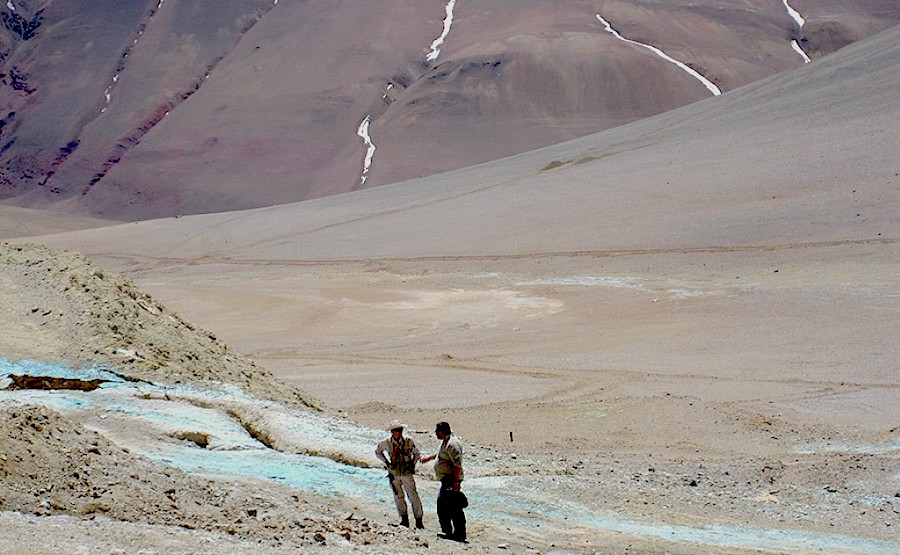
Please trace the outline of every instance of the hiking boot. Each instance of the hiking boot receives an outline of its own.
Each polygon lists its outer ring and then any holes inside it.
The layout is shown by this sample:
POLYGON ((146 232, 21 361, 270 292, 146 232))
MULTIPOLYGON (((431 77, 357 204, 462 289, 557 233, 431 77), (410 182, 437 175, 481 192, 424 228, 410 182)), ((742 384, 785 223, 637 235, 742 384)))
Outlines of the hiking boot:
POLYGON ((410 525, 409 519, 407 515, 405 515, 401 517, 400 527, 401 526, 403 526, 408 528, 410 525))
POLYGON ((423 517, 420 517, 415 519, 415 524, 417 529, 424 529, 423 517))

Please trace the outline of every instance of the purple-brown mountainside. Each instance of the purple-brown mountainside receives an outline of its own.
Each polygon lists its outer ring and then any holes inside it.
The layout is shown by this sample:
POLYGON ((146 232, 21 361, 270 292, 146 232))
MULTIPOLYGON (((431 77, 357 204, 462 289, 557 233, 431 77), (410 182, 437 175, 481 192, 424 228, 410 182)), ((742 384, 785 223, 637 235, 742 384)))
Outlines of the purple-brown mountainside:
POLYGON ((184 0, 73 3, 47 1, 11 2, 0 8, 5 28, 0 30, 0 203, 122 220, 257 207, 315 198, 477 164, 620 125, 711 96, 715 87, 724 92, 819 57, 900 22, 900 7, 891 2, 835 0, 821 2, 760 0, 724 4, 720 2, 494 0, 488 3, 436 0, 366 2, 324 1, 220 0, 213 4, 184 0))

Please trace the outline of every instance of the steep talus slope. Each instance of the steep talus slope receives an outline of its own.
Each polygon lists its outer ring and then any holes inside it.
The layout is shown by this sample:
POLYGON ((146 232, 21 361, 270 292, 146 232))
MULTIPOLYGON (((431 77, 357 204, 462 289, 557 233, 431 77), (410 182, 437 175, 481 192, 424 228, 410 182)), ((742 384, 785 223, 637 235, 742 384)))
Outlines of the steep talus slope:
POLYGON ((703 99, 711 94, 695 78, 647 47, 657 48, 726 91, 805 62, 790 43, 804 44, 813 59, 900 21, 900 10, 883 2, 832 2, 795 5, 806 19, 800 27, 781 1, 755 0, 731 7, 708 1, 685 4, 668 1, 551 2, 544 0, 499 0, 487 6, 437 0, 367 4, 344 1, 272 2, 220 2, 214 10, 183 0, 132 2, 126 10, 114 3, 94 2, 88 10, 75 10, 55 1, 6 8, 8 26, 3 39, 5 85, 2 89, 2 198, 11 204, 129 220, 187 213, 203 213, 284 203, 389 183, 479 163, 605 129, 703 99), (602 16, 619 35, 607 31, 597 16, 602 16), (33 29, 23 30, 21 22, 34 22, 33 29))
POLYGON ((65 2, 11 2, 2 8, 6 29, 0 35, 0 58, 3 64, 2 111, 2 172, 0 198, 24 195, 17 203, 39 207, 69 196, 81 196, 95 184, 167 114, 200 88, 205 76, 228 54, 242 35, 273 5, 269 0, 217 2, 215 9, 192 2, 144 0, 137 2, 96 1, 82 5, 65 2), (30 31, 23 32, 9 22, 23 20, 30 22, 30 31))
POLYGON ((403 2, 396 0, 390 3, 325 2, 281 3, 261 23, 251 30, 190 100, 143 139, 141 144, 79 203, 91 211, 132 218, 183 213, 209 212, 286 202, 345 191, 360 183, 364 146, 356 131, 365 115, 384 103, 382 90, 393 73, 419 75, 424 49, 435 29, 417 22, 427 21, 427 6, 437 15, 441 12, 439 2, 403 2), (396 25, 397 19, 415 21, 417 25, 396 25))

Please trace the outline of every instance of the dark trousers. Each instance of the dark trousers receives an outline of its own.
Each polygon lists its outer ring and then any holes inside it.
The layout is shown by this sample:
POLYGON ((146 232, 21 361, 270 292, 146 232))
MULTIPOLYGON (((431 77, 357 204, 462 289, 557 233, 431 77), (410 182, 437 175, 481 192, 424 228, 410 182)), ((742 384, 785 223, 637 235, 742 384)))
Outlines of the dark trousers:
POLYGON ((461 539, 466 539, 466 520, 463 508, 460 504, 458 492, 454 490, 454 481, 452 477, 445 477, 441 482, 441 487, 437 499, 437 513, 440 525, 443 533, 461 539))

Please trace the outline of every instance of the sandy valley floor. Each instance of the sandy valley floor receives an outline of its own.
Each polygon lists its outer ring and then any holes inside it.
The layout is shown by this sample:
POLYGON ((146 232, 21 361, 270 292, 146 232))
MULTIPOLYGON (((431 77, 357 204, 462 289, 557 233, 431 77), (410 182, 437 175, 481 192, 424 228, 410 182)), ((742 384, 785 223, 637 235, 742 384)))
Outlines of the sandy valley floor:
POLYGON ((833 443, 859 447, 896 442, 890 431, 900 417, 900 406, 887 402, 898 394, 893 376, 900 347, 884 330, 895 327, 900 304, 889 259, 898 253, 894 243, 796 249, 773 253, 713 253, 584 258, 575 262, 550 259, 511 263, 499 261, 421 263, 397 261, 359 265, 235 267, 204 266, 150 269, 137 272, 144 289, 166 299, 188 318, 214 328, 227 343, 285 380, 362 422, 375 426, 398 415, 424 431, 442 416, 454 421, 462 436, 482 444, 517 451, 573 452, 594 455, 648 450, 677 457, 702 451, 705 457, 788 453, 833 443), (818 277, 816 258, 836 249, 857 250, 875 261, 818 277))
MULTIPOLYGON (((898 348, 882 330, 896 324, 900 295, 877 261, 895 256, 894 244, 826 247, 856 249, 870 261, 865 273, 857 266, 808 285, 817 268, 813 251, 741 255, 740 275, 722 274, 715 266, 732 253, 567 260, 440 262, 383 261, 375 264, 284 265, 204 264, 175 266, 149 261, 128 263, 139 287, 201 326, 284 381, 296 385, 353 421, 378 431, 391 418, 404 418, 425 451, 436 447, 429 430, 437 419, 448 419, 469 447, 471 494, 478 504, 470 513, 472 542, 467 551, 568 549, 573 552, 803 552, 810 544, 830 552, 875 553, 893 550, 900 511, 897 386, 890 379, 898 348), (649 263, 658 270, 653 277, 638 270, 649 263)), ((32 334, 4 333, 4 353, 28 352, 36 338, 50 357, 74 346, 52 317, 72 307, 30 293, 16 296, 20 267, 4 272, 4 310, 30 315, 32 334)), ((332 520, 340 522, 340 506, 372 519, 375 532, 354 521, 353 535, 400 552, 416 552, 416 541, 431 541, 431 551, 447 548, 429 537, 408 537, 388 526, 394 518, 387 500, 335 498, 332 520)), ((116 522, 78 525, 32 517, 27 524, 38 530, 58 525, 84 545, 119 546, 115 537, 149 546, 177 532, 161 526, 119 534, 116 522)), ((79 417, 127 443, 139 435, 119 433, 103 413, 79 417)), ((246 543, 204 539, 223 553, 242 553, 246 543)), ((125 520, 167 522, 150 508, 125 520)), ((86 298, 115 307, 114 299, 96 289, 86 298)), ((273 500, 263 483, 254 498, 273 500)), ((432 490, 424 467, 420 489, 432 490)), ((274 392, 275 384, 266 382, 255 390, 274 392)), ((211 357, 210 371, 227 377, 211 357)), ((32 537, 35 551, 51 548, 32 537)), ((188 553, 200 535, 184 544, 188 553)), ((6 545, 10 553, 26 544, 6 545)))
MULTIPOLYGON (((892 262, 899 253, 895 242, 694 253, 675 252, 611 256, 548 257, 520 260, 383 260, 320 264, 221 264, 209 261, 188 266, 134 259, 127 264, 142 288, 219 335, 231 347, 355 421, 377 429, 392 418, 404 418, 427 446, 434 421, 446 418, 468 444, 490 447, 509 472, 536 473, 545 511, 582 523, 567 531, 555 517, 535 537, 551 543, 567 537, 599 550, 610 541, 601 531, 657 545, 658 526, 732 527, 738 539, 694 538, 706 549, 766 548, 789 552, 805 542, 850 552, 892 549, 900 512, 899 408, 895 369, 900 347, 886 330, 896 329, 900 304, 892 262), (650 525, 646 530, 596 521, 597 515, 650 525), (851 266, 834 266, 823 261, 853 255, 865 261, 851 266), (786 537, 767 545, 754 530, 772 529, 786 537), (869 546, 851 537, 890 542, 869 546)), ((498 533, 489 522, 474 525, 486 539, 498 533)), ((684 541, 690 534, 679 528, 670 535, 684 541)), ((516 542, 520 531, 496 541, 516 542)))

